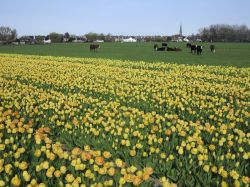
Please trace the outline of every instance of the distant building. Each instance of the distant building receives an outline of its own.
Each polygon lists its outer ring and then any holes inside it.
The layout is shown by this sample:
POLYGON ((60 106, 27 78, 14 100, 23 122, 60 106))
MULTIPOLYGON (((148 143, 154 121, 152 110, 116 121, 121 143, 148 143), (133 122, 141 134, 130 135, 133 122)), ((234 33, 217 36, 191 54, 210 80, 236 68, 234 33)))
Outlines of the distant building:
POLYGON ((20 41, 23 45, 23 43, 28 44, 35 44, 35 36, 23 36, 19 38, 20 41))
POLYGON ((99 43, 103 43, 105 41, 103 40, 96 40, 93 42, 99 43))
POLYGON ((45 40, 47 39, 44 39, 44 44, 50 44, 51 42, 51 40, 49 39, 45 40))
POLYGON ((183 40, 183 36, 182 36, 178 34, 177 35, 173 35, 172 38, 172 42, 182 42, 183 40))
POLYGON ((137 42, 137 40, 131 37, 128 38, 120 40, 122 41, 120 42, 137 42))

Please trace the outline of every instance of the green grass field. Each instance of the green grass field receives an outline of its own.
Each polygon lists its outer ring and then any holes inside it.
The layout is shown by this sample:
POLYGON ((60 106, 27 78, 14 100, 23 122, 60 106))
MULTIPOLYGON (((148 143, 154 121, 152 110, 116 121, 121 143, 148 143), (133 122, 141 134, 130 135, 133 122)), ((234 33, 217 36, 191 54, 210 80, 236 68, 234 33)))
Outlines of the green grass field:
POLYGON ((100 43, 101 47, 96 53, 90 52, 89 47, 90 43, 83 43, 81 44, 59 44, 37 45, 28 45, 16 46, 12 45, 6 46, 0 46, 0 53, 6 53, 25 54, 57 56, 78 57, 89 57, 102 58, 117 59, 139 61, 153 62, 160 61, 171 63, 186 64, 213 65, 229 66, 242 67, 250 67, 250 43, 216 43, 216 53, 214 54, 210 53, 209 48, 210 43, 202 43, 205 47, 203 54, 200 56, 194 55, 190 53, 190 49, 186 48, 186 43, 169 43, 169 47, 179 47, 184 50, 181 52, 154 52, 153 47, 154 43, 100 43))

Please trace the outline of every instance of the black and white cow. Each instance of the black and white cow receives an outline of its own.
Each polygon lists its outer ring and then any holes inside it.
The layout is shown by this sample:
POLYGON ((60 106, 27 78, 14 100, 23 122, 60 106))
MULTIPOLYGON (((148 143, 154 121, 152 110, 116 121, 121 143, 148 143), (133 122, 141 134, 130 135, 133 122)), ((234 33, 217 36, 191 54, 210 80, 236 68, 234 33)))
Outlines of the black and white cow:
POLYGON ((167 51, 174 51, 178 52, 183 51, 181 49, 177 47, 171 48, 172 47, 167 47, 167 51))
POLYGON ((192 53, 194 53, 195 54, 197 50, 197 45, 192 45, 190 46, 191 52, 192 53))
POLYGON ((158 44, 154 44, 154 49, 156 52, 158 48, 158 44))
POLYGON ((201 55, 202 54, 203 46, 197 46, 197 50, 196 48, 197 52, 197 55, 201 55))
POLYGON ((167 47, 169 45, 166 43, 162 43, 162 47, 167 47))
POLYGON ((157 51, 166 51, 166 48, 164 47, 159 47, 161 48, 157 48, 157 51))

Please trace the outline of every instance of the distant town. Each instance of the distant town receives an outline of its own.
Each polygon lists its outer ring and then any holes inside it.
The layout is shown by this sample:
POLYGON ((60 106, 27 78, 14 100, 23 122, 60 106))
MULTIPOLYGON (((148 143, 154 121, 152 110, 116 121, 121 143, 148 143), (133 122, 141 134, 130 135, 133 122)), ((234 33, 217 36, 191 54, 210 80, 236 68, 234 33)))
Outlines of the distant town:
POLYGON ((0 44, 4 45, 5 44, 23 45, 24 44, 39 44, 62 43, 71 43, 94 42, 100 43, 103 42, 171 42, 233 42, 250 42, 250 31, 248 27, 244 25, 232 25, 219 24, 213 25, 200 29, 198 34, 194 34, 187 36, 183 35, 182 29, 182 25, 180 25, 178 34, 159 36, 161 35, 149 36, 138 36, 124 35, 100 34, 91 32, 84 35, 76 35, 66 32, 63 34, 53 32, 47 35, 38 35, 18 36, 16 29, 12 29, 4 26, 0 27, 0 44))

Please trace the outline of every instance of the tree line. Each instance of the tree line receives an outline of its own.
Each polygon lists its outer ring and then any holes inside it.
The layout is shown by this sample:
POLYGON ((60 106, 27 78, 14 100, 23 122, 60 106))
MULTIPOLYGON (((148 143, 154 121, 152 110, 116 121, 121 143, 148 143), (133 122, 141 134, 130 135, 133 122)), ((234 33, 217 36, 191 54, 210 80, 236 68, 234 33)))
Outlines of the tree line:
POLYGON ((245 25, 235 25, 219 24, 215 24, 217 25, 212 25, 208 27, 202 28, 199 31, 199 33, 197 37, 200 37, 203 41, 222 42, 250 42, 250 29, 245 25))
MULTIPOLYGON (((199 29, 199 33, 194 35, 194 34, 188 37, 192 40, 201 39, 202 41, 215 42, 250 42, 250 29, 245 25, 235 25, 218 24, 212 25, 199 29)), ((67 32, 64 34, 53 32, 45 36, 37 36, 32 40, 35 40, 35 43, 43 43, 44 40, 51 40, 52 43, 70 42, 77 41, 87 41, 92 42, 98 40, 102 40, 106 42, 111 42, 115 41, 115 37, 110 34, 100 34, 91 32, 86 34, 83 36, 78 36, 70 34, 67 32)), ((9 27, 0 26, 0 42, 11 42, 17 40, 17 33, 16 29, 12 29, 9 27)), ((137 41, 154 42, 160 42, 171 41, 171 37, 161 36, 146 36, 142 37, 137 37, 137 41)), ((29 39, 29 37, 21 37, 21 39, 29 39)), ((122 38, 122 36, 116 37, 116 39, 122 38)))

